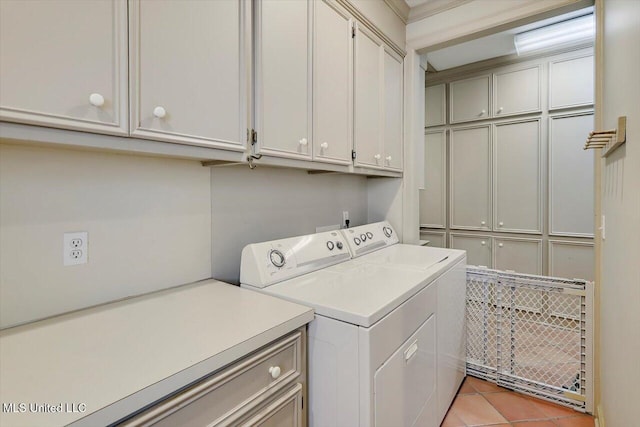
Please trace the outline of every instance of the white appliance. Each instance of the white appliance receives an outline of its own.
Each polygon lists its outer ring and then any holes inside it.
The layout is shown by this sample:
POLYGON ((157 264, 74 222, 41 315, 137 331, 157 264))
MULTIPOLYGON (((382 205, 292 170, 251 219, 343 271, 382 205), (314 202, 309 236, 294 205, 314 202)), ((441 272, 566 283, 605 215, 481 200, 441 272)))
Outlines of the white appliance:
POLYGON ((437 379, 438 423, 442 422, 466 374, 466 325, 465 321, 466 299, 466 255, 465 251, 403 244, 395 244, 398 240, 392 227, 386 222, 380 222, 343 230, 355 261, 366 262, 374 265, 393 266, 414 270, 430 271, 436 264, 453 257, 459 260, 464 257, 463 262, 459 262, 445 275, 437 279, 435 284, 437 291, 436 321, 437 329, 437 379))
MULTIPOLYGON (((449 277, 456 278, 459 265, 465 262, 464 251, 450 250, 430 267, 410 268, 389 263, 378 264, 363 257, 351 261, 348 239, 354 240, 352 234, 335 231, 248 245, 242 252, 240 280, 243 286, 313 307, 317 316, 309 326, 308 342, 309 400, 308 404, 309 424, 316 427, 371 426, 438 426, 440 421, 438 413, 436 335, 437 288, 433 279, 446 283, 449 277)), ((382 239, 376 235, 384 230, 366 231, 364 239, 358 236, 361 244, 381 249, 397 244, 393 231, 387 223, 393 237, 382 239)), ((364 252, 353 249, 357 256, 364 252)))

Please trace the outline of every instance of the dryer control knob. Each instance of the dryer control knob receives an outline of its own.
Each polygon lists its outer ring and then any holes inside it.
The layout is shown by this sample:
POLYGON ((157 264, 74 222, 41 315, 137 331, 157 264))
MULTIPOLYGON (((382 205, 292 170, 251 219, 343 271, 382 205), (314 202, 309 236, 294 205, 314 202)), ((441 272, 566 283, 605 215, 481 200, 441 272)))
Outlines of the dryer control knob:
POLYGON ((356 245, 360 245, 361 243, 361 239, 357 237, 354 237, 354 242, 356 245))
POLYGON ((330 251, 334 249, 334 243, 331 241, 327 241, 326 246, 327 244, 327 247, 330 251))
POLYGON ((269 256, 271 263, 275 266, 279 268, 285 265, 285 258, 284 254, 280 251, 276 249, 270 251, 269 256))
POLYGON ((385 227, 387 226, 383 227, 383 231, 386 237, 391 237, 393 230, 389 227, 385 227))
POLYGON ((373 234, 371 232, 367 232, 366 234, 367 238, 372 239, 373 239, 373 234))
POLYGON ((367 236, 365 234, 362 234, 361 233, 360 238, 364 243, 367 239, 367 236))
POLYGON ((337 246, 338 250, 342 250, 343 248, 343 243, 340 241, 336 241, 336 248, 337 246))

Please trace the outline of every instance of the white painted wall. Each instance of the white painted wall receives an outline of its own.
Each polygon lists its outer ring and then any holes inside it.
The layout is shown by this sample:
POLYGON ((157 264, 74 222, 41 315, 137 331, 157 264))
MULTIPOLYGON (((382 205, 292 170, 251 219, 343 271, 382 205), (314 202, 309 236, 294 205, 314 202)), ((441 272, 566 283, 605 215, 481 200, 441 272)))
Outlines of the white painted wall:
POLYGON ((618 116, 627 115, 627 143, 602 161, 602 212, 605 217, 605 238, 602 242, 602 268, 600 288, 600 351, 601 405, 606 427, 638 425, 637 405, 640 400, 640 370, 637 365, 640 358, 640 109, 640 80, 637 73, 640 68, 640 50, 637 45, 640 38, 640 2, 633 0, 607 0, 602 3, 604 10, 603 62, 604 66, 603 85, 602 123, 604 129, 616 128, 618 116))
POLYGON ((395 43, 402 48, 404 47, 406 38, 405 25, 401 18, 382 0, 373 1, 371 0, 349 0, 361 13, 391 39, 395 43))
POLYGON ((348 209, 352 226, 367 223, 367 178, 360 176, 333 174, 309 174, 303 170, 282 169, 259 166, 252 171, 246 166, 212 167, 211 181, 212 195, 212 278, 238 284, 241 251, 246 244, 314 233, 317 226, 340 225, 342 221, 342 212, 348 209))
POLYGON ((208 278, 211 271, 211 214, 210 171, 198 162, 129 156, 114 154, 0 144, 0 328, 127 297, 208 278), (62 261, 63 233, 69 231, 89 231, 89 259, 87 264, 64 267, 62 261))

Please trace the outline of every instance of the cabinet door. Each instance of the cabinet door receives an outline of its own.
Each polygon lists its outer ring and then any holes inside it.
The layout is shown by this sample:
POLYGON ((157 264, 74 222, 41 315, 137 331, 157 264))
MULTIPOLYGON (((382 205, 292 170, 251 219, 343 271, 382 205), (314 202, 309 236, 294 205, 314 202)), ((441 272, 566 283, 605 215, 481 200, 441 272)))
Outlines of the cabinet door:
POLYGON ((128 134, 127 105, 127 13, 125 0, 97 0, 80 2, 71 0, 52 1, 48 0, 1 0, 0 5, 0 119, 4 120, 84 131, 112 134, 128 134))
POLYGON ((354 139, 354 146, 356 153, 355 166, 383 167, 384 163, 382 155, 383 133, 383 124, 384 120, 382 103, 383 99, 384 57, 384 48, 380 40, 367 30, 356 23, 355 48, 355 78, 354 139))
POLYGON ((130 2, 131 36, 130 34, 132 87, 131 94, 131 134, 140 137, 244 151, 246 137, 246 66, 244 55, 245 30, 244 19, 249 4, 244 0, 205 2, 196 0, 166 1, 139 0, 130 2))
POLYGON ((494 264, 496 269, 503 270, 511 270, 519 273, 541 275, 543 271, 542 260, 542 240, 536 239, 502 238, 494 237, 494 264))
POLYGON ((437 126, 446 124, 446 114, 445 103, 446 95, 445 84, 438 85, 427 87, 425 91, 425 127, 437 126))
POLYGON ((542 203, 541 158, 540 119, 495 125, 495 158, 494 162, 495 166, 494 190, 495 204, 494 230, 527 233, 542 233, 542 218, 541 209, 542 203))
POLYGON ((595 267, 594 258, 594 248, 593 243, 549 240, 549 276, 571 279, 575 278, 592 281, 594 277, 594 271, 595 267))
POLYGON ((457 81, 450 83, 450 123, 458 123, 468 121, 484 119, 489 117, 489 75, 457 81))
POLYGON ((256 112, 259 149, 260 153, 283 157, 303 159, 311 159, 312 154, 311 127, 311 54, 310 41, 311 3, 307 0, 264 0, 255 3, 256 11, 256 112))
POLYGON ((452 129, 450 133, 450 227, 462 229, 491 230, 491 179, 490 130, 489 126, 469 128, 452 129))
POLYGON ((557 235, 582 236, 592 237, 594 232, 593 214, 594 210, 594 153, 590 150, 583 150, 585 138, 593 128, 593 113, 566 115, 550 117, 549 124, 550 128, 549 135, 549 220, 550 234, 557 235))
POLYGON ((419 190, 420 210, 420 225, 433 228, 445 228, 446 208, 446 131, 442 130, 437 132, 430 132, 425 135, 425 157, 424 161, 425 173, 425 179, 424 190, 419 190))
POLYGON ((403 136, 403 59, 394 52, 385 49, 384 54, 384 92, 383 107, 385 120, 384 121, 384 166, 389 169, 402 170, 403 136))
POLYGON ((433 231, 420 231, 420 239, 425 240, 429 242, 426 246, 432 247, 447 248, 446 239, 446 232, 442 231, 443 232, 433 231))
POLYGON ((467 251, 467 263, 471 265, 482 266, 492 268, 492 240, 491 236, 483 236, 451 233, 450 238, 450 248, 459 249, 467 251))
POLYGON ((314 15, 315 23, 313 56, 314 54, 313 99, 314 106, 313 127, 313 146, 314 160, 342 164, 351 164, 353 103, 352 39, 351 34, 353 22, 347 12, 333 2, 324 0, 314 2, 314 15))
POLYGON ((541 66, 537 65, 526 69, 506 70, 494 74, 493 86, 494 94, 494 116, 496 117, 541 111, 541 66))
POLYGON ((550 62, 549 67, 549 109, 566 108, 594 104, 594 62, 593 55, 588 55, 574 58, 562 59, 550 62))

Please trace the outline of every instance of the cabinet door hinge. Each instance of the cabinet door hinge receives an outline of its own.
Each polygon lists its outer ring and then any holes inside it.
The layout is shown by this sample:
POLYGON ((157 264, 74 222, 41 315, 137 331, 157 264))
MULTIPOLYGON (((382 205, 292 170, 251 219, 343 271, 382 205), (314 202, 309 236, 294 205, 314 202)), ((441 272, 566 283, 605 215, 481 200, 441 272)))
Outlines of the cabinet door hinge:
POLYGON ((352 156, 352 160, 355 160, 356 158, 356 151, 354 150, 353 149, 351 154, 352 156))
POLYGON ((251 145, 255 145, 257 141, 257 132, 253 129, 247 129, 247 141, 251 143, 251 145))
POLYGON ((352 26, 352 38, 355 38, 356 32, 355 26, 352 26))

